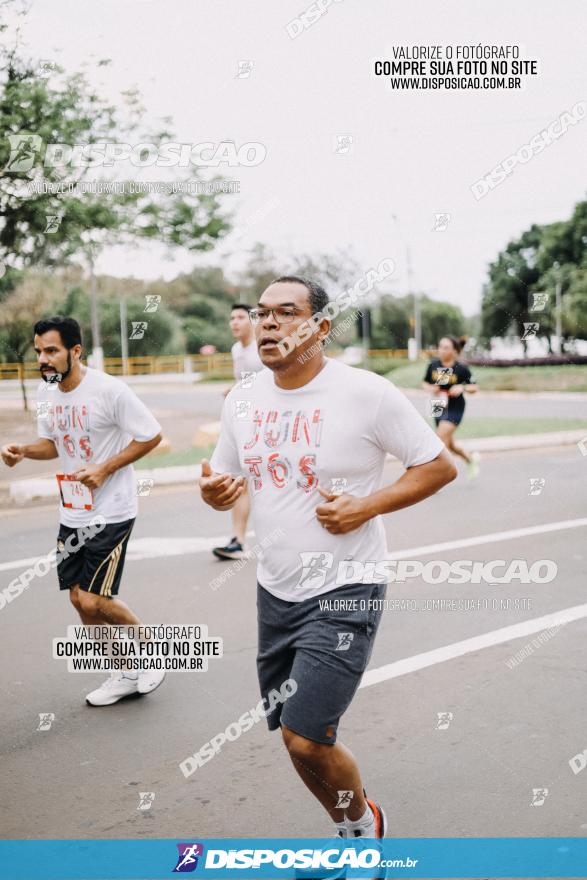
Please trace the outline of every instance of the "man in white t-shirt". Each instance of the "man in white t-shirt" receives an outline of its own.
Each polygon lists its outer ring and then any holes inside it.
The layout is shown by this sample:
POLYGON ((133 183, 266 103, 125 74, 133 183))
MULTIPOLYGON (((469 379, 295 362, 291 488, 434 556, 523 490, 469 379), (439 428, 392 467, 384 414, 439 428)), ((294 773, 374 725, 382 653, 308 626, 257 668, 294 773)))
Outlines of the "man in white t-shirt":
MULTIPOLYGON (((244 388, 251 387, 256 378, 256 374, 264 368, 259 356, 254 331, 249 317, 250 305, 238 303, 231 307, 230 329, 236 341, 231 350, 234 376, 237 384, 244 388)), ((233 535, 226 545, 213 548, 213 554, 220 559, 242 559, 245 554, 245 543, 247 526, 250 510, 250 499, 246 489, 235 503, 231 511, 233 535)))
MULTIPOLYGON (((141 622, 127 605, 117 597, 128 542, 137 512, 137 489, 132 464, 158 445, 161 439, 161 427, 146 407, 123 381, 81 364, 82 341, 79 324, 70 317, 57 316, 38 321, 34 328, 34 343, 42 378, 37 401, 38 441, 30 444, 7 444, 1 451, 3 462, 11 468, 25 458, 40 460, 59 458, 60 472, 57 476, 61 496, 59 532, 57 538, 57 570, 60 589, 69 591, 69 597, 84 625, 135 625, 141 622)), ((125 697, 154 690, 163 680, 165 673, 160 670, 132 671, 128 669, 114 672, 102 686, 86 696, 90 705, 110 705, 125 697)))
POLYGON ((249 483, 256 540, 263 549, 259 557, 257 598, 259 643, 257 665, 261 694, 268 701, 267 720, 270 731, 281 727, 283 739, 298 774, 334 820, 339 837, 384 837, 386 828, 385 814, 378 804, 366 798, 357 765, 349 750, 335 741, 339 720, 353 698, 371 654, 385 596, 387 547, 381 516, 422 501, 456 477, 456 470, 443 444, 404 395, 384 378, 323 356, 323 342, 330 329, 325 290, 313 281, 286 275, 269 285, 252 311, 260 357, 266 367, 250 389, 234 388, 225 399, 220 437, 210 463, 202 462, 201 492, 204 500, 216 510, 229 510, 249 483), (380 486, 386 453, 393 453, 407 469, 394 484, 380 486))

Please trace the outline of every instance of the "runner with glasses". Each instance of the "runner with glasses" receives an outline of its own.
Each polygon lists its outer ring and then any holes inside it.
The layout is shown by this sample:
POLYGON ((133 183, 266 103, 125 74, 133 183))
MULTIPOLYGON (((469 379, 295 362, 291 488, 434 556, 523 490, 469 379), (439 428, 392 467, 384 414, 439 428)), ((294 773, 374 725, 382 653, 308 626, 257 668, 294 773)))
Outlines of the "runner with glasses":
POLYGON ((203 500, 216 510, 230 510, 249 482, 256 539, 263 549, 259 556, 257 598, 258 624, 257 672, 263 698, 289 681, 292 692, 284 702, 269 701, 268 729, 279 730, 298 775, 332 818, 337 836, 383 838, 387 830, 382 806, 366 797, 357 763, 351 752, 337 740, 338 721, 351 704, 371 655, 385 599, 387 575, 375 575, 376 563, 388 559, 382 515, 407 507, 433 494, 456 476, 456 470, 442 442, 400 391, 384 378, 324 356, 322 344, 332 325, 324 314, 329 300, 320 284, 297 276, 281 276, 264 291, 257 307, 251 310, 260 357, 265 366, 250 390, 232 389, 224 404, 220 437, 210 463, 202 461, 201 492, 203 500), (382 484, 386 453, 392 452, 407 469, 394 484, 382 484), (323 608, 325 594, 340 600, 340 608, 323 608))

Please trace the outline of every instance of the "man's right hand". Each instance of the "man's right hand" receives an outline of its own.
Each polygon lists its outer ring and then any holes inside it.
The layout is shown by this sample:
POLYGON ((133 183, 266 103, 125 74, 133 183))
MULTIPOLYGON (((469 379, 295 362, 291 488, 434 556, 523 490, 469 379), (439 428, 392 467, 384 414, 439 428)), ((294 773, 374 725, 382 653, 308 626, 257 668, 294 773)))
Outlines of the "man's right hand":
POLYGON ((220 474, 213 472, 208 459, 203 459, 201 465, 201 476, 199 482, 202 497, 205 502, 215 509, 223 511, 232 508, 237 499, 244 491, 244 478, 240 476, 234 479, 230 473, 220 474))
POLYGON ((23 447, 17 444, 8 444, 2 447, 1 452, 2 460, 7 466, 12 467, 24 459, 24 452, 23 447))

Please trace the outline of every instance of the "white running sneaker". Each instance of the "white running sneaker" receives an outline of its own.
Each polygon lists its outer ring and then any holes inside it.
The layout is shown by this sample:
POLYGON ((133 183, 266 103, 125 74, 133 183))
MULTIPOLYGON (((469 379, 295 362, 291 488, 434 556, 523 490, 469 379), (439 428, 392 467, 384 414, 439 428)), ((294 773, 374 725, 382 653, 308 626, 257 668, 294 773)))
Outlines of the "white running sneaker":
POLYGON ((162 683, 165 678, 166 674, 164 670, 156 670, 148 670, 143 672, 139 672, 137 689, 138 693, 145 694, 153 691, 162 683))
POLYGON ((137 693, 138 678, 133 678, 127 677, 122 671, 112 672, 108 679, 98 688, 90 693, 86 697, 86 702, 93 706, 103 706, 110 705, 124 698, 137 693))
POLYGON ((468 476, 469 480, 473 480, 477 478, 480 469, 479 464, 481 456, 479 452, 473 452, 471 455, 471 459, 468 465, 468 476))

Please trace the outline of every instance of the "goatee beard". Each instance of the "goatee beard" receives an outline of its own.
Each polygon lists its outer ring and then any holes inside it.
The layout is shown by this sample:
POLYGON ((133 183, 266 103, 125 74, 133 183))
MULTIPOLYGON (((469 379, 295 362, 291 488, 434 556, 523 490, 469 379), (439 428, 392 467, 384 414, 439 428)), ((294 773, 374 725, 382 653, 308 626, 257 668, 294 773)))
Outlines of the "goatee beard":
POLYGON ((68 350, 67 359, 67 369, 63 372, 56 371, 50 374, 51 378, 48 378, 46 370, 41 370, 41 374, 44 381, 48 384, 57 384, 65 380, 71 372, 72 366, 72 361, 70 352, 68 350))

